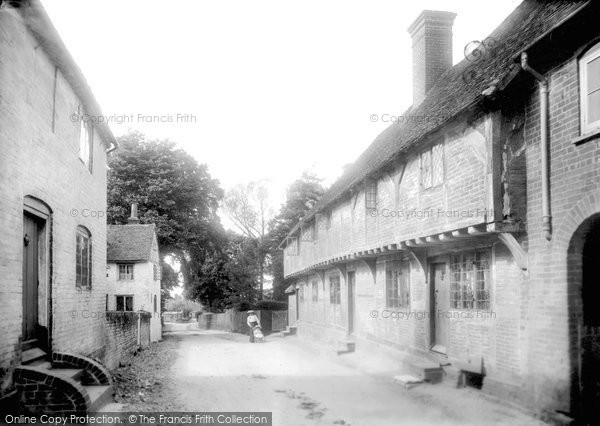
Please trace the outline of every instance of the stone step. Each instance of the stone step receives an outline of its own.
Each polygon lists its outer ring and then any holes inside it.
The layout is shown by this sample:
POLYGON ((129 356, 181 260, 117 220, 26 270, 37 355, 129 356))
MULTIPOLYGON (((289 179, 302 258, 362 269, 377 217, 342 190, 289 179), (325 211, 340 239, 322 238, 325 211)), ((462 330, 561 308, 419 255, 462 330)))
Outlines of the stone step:
POLYGON ((351 341, 343 341, 336 349, 336 351, 337 355, 341 355, 355 352, 355 342, 351 341))
POLYGON ((50 362, 45 360, 46 359, 39 359, 27 364, 30 366, 34 367, 38 367, 46 369, 51 369, 52 367, 51 363, 50 362))
POLYGON ((48 355, 43 350, 37 347, 36 347, 28 349, 22 352, 22 364, 25 365, 30 364, 35 361, 42 359, 43 359, 48 355))
POLYGON ((424 381, 433 384, 439 383, 443 381, 444 375, 444 371, 442 367, 437 363, 429 361, 425 359, 412 359, 407 361, 407 365, 410 371, 418 377, 424 381))
POLYGON ((89 410, 91 412, 96 412, 105 405, 112 401, 112 386, 84 386, 84 388, 88 394, 90 398, 91 404, 89 410))
POLYGON ((33 339, 29 340, 22 342, 21 347, 22 351, 25 351, 34 348, 39 347, 39 343, 37 339, 33 339))
POLYGON ((54 373, 59 375, 64 378, 67 378, 80 382, 80 379, 84 372, 84 370, 82 369, 58 368, 53 368, 50 370, 54 373))

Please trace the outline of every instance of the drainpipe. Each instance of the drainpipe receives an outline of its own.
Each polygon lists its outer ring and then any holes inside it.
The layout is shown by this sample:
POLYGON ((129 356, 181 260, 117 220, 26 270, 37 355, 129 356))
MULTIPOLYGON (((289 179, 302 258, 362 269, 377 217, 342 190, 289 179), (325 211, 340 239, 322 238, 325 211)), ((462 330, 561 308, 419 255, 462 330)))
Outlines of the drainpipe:
POLYGON ((138 310, 137 315, 137 346, 140 347, 141 343, 141 310, 138 310))
POLYGON ((548 82, 546 78, 528 65, 528 54, 524 51, 521 55, 521 66, 523 70, 529 73, 538 80, 540 88, 540 122, 541 134, 540 147, 541 155, 542 201, 542 228, 546 240, 550 241, 552 237, 552 220, 550 208, 550 195, 549 156, 548 117, 548 107, 549 101, 548 82))

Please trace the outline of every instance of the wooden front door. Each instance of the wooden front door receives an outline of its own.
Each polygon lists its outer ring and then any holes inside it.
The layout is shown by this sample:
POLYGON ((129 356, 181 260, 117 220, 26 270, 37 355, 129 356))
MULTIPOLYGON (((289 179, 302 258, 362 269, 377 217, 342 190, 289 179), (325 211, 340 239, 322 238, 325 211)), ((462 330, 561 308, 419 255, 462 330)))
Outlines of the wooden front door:
POLYGON ((38 324, 38 276, 39 272, 38 267, 39 252, 38 239, 40 229, 40 225, 36 218, 26 213, 24 215, 23 240, 23 340, 28 341, 36 338, 36 331, 38 324))
POLYGON ((352 334, 354 332, 355 324, 354 325, 355 317, 355 271, 351 271, 347 273, 348 295, 348 334, 352 334))
POLYGON ((446 263, 434 263, 431 267, 432 310, 431 314, 432 334, 432 350, 442 353, 446 353, 447 339, 447 315, 449 308, 449 298, 448 283, 446 277, 446 263))

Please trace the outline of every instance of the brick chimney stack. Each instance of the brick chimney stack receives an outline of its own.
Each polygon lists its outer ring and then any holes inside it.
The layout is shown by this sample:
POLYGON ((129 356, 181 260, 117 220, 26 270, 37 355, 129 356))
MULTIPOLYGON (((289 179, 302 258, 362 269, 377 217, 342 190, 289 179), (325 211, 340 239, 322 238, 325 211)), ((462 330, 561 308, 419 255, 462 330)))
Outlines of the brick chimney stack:
POLYGON ((424 10, 417 18, 408 29, 412 39, 413 61, 413 106, 420 104, 429 90, 433 87, 440 75, 452 66, 452 27, 456 14, 451 12, 424 10))
POLYGON ((138 204, 134 202, 131 206, 131 215, 128 219, 128 224, 139 224, 140 222, 139 218, 138 217, 138 204))

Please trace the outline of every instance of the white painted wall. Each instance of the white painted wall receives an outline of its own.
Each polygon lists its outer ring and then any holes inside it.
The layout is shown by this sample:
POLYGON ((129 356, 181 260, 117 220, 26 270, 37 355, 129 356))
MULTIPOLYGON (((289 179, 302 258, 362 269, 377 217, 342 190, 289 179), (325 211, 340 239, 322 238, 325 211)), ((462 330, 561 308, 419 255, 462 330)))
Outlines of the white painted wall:
POLYGON ((150 325, 150 339, 154 342, 160 340, 162 333, 161 320, 161 295, 160 290, 161 286, 160 275, 158 280, 154 280, 154 271, 153 264, 160 265, 157 242, 155 237, 153 244, 150 262, 138 263, 134 264, 134 280, 118 280, 118 263, 108 262, 107 267, 108 285, 109 289, 108 310, 116 310, 116 295, 133 295, 133 305, 134 310, 143 310, 152 313, 150 325), (154 295, 157 299, 156 313, 154 310, 154 295))

